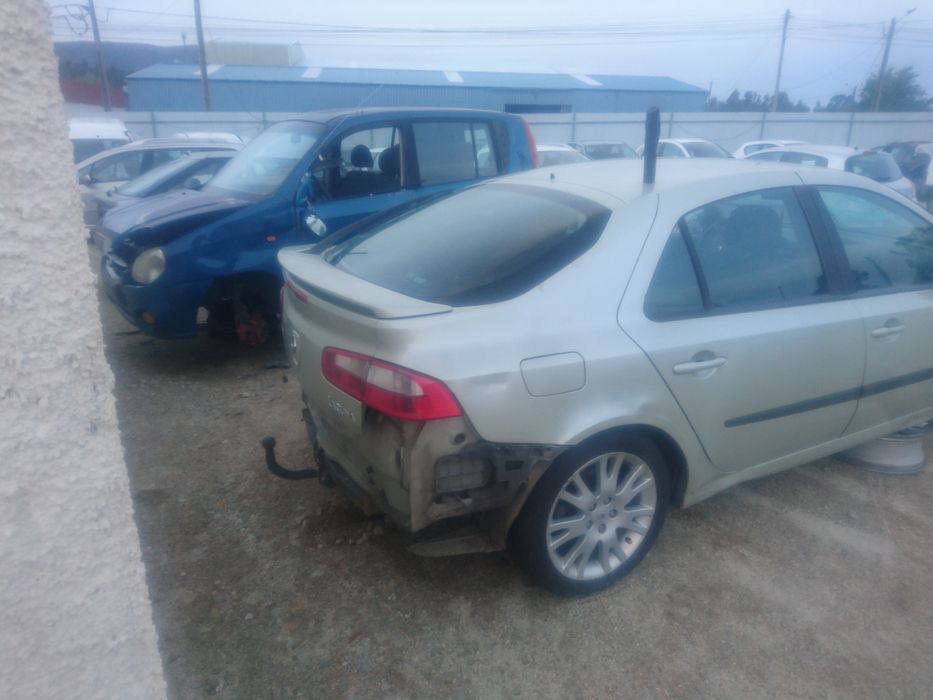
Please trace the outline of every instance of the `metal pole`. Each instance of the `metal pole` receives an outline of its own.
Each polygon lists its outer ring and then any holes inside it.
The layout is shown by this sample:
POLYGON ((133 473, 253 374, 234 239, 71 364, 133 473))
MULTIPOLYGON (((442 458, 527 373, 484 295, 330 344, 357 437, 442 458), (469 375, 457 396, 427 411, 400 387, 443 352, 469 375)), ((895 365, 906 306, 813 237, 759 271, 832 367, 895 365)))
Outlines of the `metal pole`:
POLYGON ((95 45, 102 96, 102 101, 105 111, 112 111, 112 106, 109 82, 103 58, 101 43, 95 8, 93 0, 88 0, 88 5, 87 7, 91 22, 95 45))
POLYGON ((194 0, 194 7, 199 54, 200 70, 204 105, 205 111, 211 111, 211 106, 205 55, 203 32, 201 14, 200 0, 194 0))
POLYGON ((892 18, 890 24, 887 34, 886 42, 882 60, 881 68, 877 78, 875 93, 872 104, 872 111, 875 112, 879 111, 882 92, 883 83, 888 62, 892 42, 896 25, 896 18, 892 18))
POLYGON ((778 111, 781 78, 784 56, 787 32, 790 16, 790 12, 788 8, 784 14, 782 34, 780 49, 779 60, 777 71, 776 82, 773 96, 772 97, 772 112, 778 111))

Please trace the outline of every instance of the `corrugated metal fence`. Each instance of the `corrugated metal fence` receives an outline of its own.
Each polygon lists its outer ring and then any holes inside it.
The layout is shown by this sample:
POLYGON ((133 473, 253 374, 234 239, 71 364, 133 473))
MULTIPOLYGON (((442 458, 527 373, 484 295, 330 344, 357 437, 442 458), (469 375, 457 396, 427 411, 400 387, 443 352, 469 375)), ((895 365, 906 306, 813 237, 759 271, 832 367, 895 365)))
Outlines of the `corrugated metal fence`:
MULTIPOLYGON (((744 142, 766 138, 798 139, 816 143, 870 147, 892 141, 909 140, 933 141, 933 112, 903 113, 735 113, 710 112, 706 113, 662 113, 662 137, 698 137, 715 141, 731 151, 744 142)), ((245 112, 123 112, 111 114, 122 119, 137 138, 168 136, 185 131, 218 131, 233 132, 248 140, 272 123, 301 115, 296 113, 245 112)), ((644 113, 576 114, 526 114, 537 141, 547 143, 593 140, 620 140, 636 146, 643 142, 644 113)))

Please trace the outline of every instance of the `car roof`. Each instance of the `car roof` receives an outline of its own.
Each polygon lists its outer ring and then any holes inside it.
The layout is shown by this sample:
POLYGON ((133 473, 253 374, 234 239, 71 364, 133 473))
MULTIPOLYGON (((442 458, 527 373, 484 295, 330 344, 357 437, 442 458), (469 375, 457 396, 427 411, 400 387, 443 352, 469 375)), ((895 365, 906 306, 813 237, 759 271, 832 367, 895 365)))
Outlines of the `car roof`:
POLYGON ((566 144, 551 144, 543 143, 541 144, 537 144, 537 150, 542 151, 572 151, 576 152, 577 150, 566 144))
POLYGON ((232 148, 219 150, 215 150, 199 151, 191 153, 182 157, 189 160, 196 160, 212 158, 229 158, 236 154, 234 152, 240 149, 234 143, 232 148))
POLYGON ((124 122, 114 118, 88 118, 76 117, 68 120, 69 130, 69 138, 78 140, 87 139, 120 139, 131 140, 124 122))
POLYGON ((173 138, 148 138, 126 144, 122 146, 104 151, 88 158, 75 165, 79 169, 84 168, 108 156, 118 153, 142 150, 154 150, 162 148, 179 148, 183 147, 219 150, 238 150, 240 145, 228 141, 207 139, 173 138))
POLYGON ((735 194, 755 189, 755 179, 774 183, 776 174, 786 182, 786 186, 800 185, 802 181, 797 175, 797 171, 806 172, 809 179, 822 178, 828 183, 837 183, 841 179, 850 184, 876 189, 873 182, 865 178, 841 171, 791 164, 741 159, 668 159, 658 158, 655 183, 647 191, 642 181, 644 160, 639 159, 601 160, 544 168, 523 172, 493 181, 554 187, 566 186, 567 191, 582 189, 608 206, 618 207, 618 202, 630 202, 648 193, 659 194, 675 189, 694 188, 712 183, 728 188, 734 184, 735 194), (607 195, 617 201, 613 204, 600 195, 607 195))
POLYGON ((780 147, 759 151, 759 153, 770 152, 794 152, 807 153, 815 155, 835 157, 847 157, 859 153, 864 152, 864 149, 846 146, 827 145, 817 144, 801 144, 785 147, 780 147))
POLYGON ((493 117, 498 119, 509 118, 519 118, 519 116, 493 110, 454 108, 412 107, 399 108, 395 107, 373 107, 371 108, 339 109, 312 111, 304 113, 297 117, 281 121, 310 121, 325 124, 335 121, 356 118, 395 116, 402 117, 406 116, 429 117, 434 116, 443 117, 458 116, 493 117))
POLYGON ((659 142, 663 142, 679 144, 692 143, 714 143, 708 139, 696 138, 664 138, 659 140, 659 142))

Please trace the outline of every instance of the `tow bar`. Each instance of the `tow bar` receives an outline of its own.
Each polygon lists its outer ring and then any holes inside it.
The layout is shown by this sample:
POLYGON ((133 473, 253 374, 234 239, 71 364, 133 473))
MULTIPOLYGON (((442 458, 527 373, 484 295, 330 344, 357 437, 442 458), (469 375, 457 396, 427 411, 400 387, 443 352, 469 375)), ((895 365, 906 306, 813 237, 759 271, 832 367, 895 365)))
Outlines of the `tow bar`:
POLYGON ((296 470, 286 468, 279 464, 275 455, 275 451, 276 441, 274 437, 269 436, 261 439, 261 445, 265 452, 265 456, 266 466, 272 474, 283 479, 290 480, 299 480, 315 478, 319 478, 321 474, 319 470, 310 468, 306 469, 296 470))

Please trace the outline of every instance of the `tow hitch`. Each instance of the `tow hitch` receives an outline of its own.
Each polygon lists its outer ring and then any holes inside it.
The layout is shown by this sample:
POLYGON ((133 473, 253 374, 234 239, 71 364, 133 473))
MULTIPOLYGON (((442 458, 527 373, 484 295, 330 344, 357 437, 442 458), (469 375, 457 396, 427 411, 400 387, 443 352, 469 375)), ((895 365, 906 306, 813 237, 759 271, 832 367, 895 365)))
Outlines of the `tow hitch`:
POLYGON ((269 436, 261 439, 261 444, 265 452, 265 456, 266 466, 273 475, 288 480, 300 480, 314 478, 318 478, 322 475, 319 470, 310 468, 298 470, 288 469, 279 464, 275 455, 275 451, 276 441, 274 437, 269 436))

